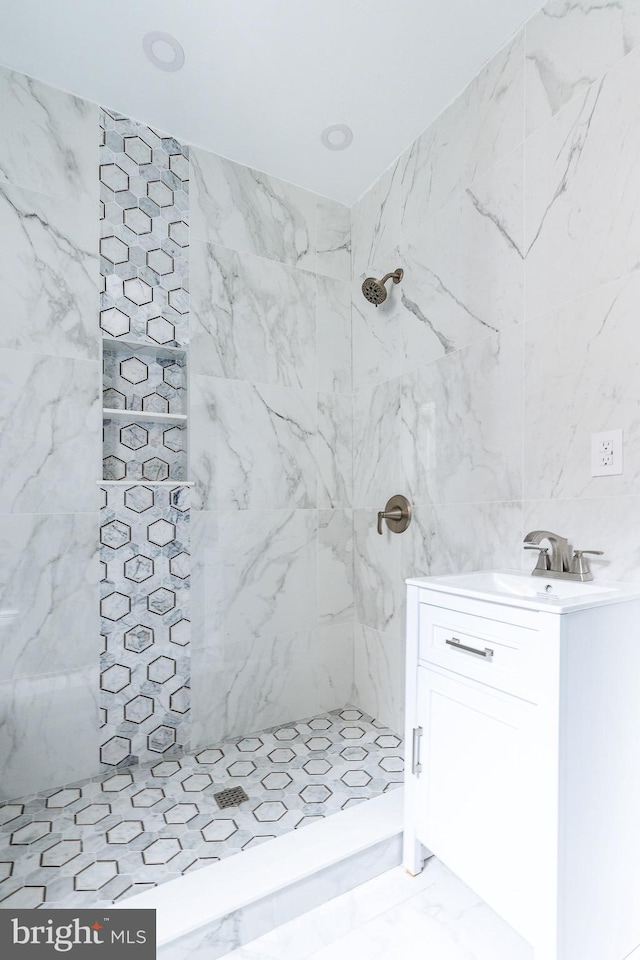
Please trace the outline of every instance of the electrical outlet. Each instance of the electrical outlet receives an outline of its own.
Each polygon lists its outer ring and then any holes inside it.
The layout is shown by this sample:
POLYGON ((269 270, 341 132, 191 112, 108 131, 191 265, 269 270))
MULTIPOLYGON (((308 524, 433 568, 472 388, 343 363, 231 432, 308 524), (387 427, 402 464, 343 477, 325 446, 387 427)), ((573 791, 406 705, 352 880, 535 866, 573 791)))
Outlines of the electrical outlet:
POLYGON ((591 453, 591 473, 592 477, 623 474, 622 461, 623 431, 620 429, 592 434, 591 453))

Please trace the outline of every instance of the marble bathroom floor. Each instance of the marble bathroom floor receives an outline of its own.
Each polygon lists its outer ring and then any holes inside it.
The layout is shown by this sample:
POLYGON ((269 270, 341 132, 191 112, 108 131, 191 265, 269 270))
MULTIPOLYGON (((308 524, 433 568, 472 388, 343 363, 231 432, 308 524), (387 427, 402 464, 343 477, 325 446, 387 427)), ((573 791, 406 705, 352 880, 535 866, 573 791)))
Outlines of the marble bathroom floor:
POLYGON ((0 808, 0 908, 103 906, 133 895, 396 788, 402 783, 403 756, 401 739, 355 707, 346 708, 217 744, 185 757, 120 769, 91 779, 4 803, 0 808), (243 787, 249 798, 239 806, 220 810, 212 794, 234 785, 243 787))
POLYGON ((412 956, 430 960, 533 960, 533 949, 439 861, 433 857, 418 877, 409 877, 401 866, 391 870, 273 930, 269 933, 225 955, 221 960, 367 960, 406 960, 412 956))

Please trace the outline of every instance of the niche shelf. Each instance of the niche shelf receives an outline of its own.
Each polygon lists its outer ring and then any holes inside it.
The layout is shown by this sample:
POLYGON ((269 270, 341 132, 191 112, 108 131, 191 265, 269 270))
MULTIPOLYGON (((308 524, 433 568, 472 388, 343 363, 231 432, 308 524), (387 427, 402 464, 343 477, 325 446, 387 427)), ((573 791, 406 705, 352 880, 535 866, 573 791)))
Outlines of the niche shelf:
POLYGON ((111 483, 187 483, 187 349, 126 340, 103 340, 103 481, 111 483))

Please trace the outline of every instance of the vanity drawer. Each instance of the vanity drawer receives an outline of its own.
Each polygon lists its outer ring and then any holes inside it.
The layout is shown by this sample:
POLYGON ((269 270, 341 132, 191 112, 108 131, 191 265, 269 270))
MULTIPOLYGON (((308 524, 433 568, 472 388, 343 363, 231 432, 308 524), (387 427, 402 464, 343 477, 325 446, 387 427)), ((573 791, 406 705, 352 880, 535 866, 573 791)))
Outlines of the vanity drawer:
POLYGON ((537 703, 541 663, 541 654, 537 629, 485 618, 427 604, 420 603, 418 659, 537 703))

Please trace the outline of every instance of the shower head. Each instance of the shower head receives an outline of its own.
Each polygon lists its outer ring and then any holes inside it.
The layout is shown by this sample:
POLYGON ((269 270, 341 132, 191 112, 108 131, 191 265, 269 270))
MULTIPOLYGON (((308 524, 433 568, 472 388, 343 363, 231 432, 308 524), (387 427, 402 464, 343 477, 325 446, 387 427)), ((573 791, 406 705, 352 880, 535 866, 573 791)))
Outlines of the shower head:
POLYGON ((403 270, 400 267, 393 272, 388 273, 380 280, 370 277, 365 279, 362 285, 362 293, 367 300, 377 306, 386 300, 387 295, 387 291, 385 287, 386 280, 393 279, 394 284, 398 284, 402 279, 403 275, 403 270))

